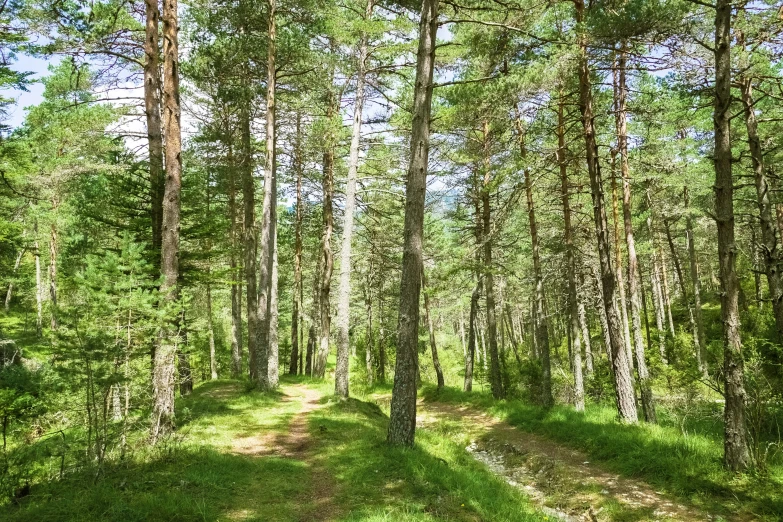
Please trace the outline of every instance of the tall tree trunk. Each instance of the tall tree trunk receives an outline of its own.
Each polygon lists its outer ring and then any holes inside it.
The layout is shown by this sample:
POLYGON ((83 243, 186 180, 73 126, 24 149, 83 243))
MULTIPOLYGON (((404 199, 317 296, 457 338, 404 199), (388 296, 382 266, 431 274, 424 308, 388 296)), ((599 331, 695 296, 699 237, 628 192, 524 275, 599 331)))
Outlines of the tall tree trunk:
POLYGON ((365 351, 365 360, 368 386, 373 386, 373 353, 372 353, 374 344, 373 335, 372 299, 372 290, 369 275, 364 290, 365 305, 367 314, 367 335, 365 351))
MULTIPOLYGON (((335 394, 346 399, 349 394, 349 335, 351 280, 351 256, 354 214, 356 203, 356 183, 358 170, 361 134, 362 114, 364 99, 366 61, 368 52, 368 36, 363 32, 360 38, 358 62, 356 91, 349 159, 349 165, 346 186, 346 199, 344 215, 344 222, 341 251, 341 260, 338 294, 337 329, 337 362, 335 372, 335 394)), ((365 13, 365 20, 370 20, 372 13, 374 0, 368 0, 365 13)))
MULTIPOLYGON (((330 139, 328 144, 323 156, 323 177, 322 181, 323 193, 323 202, 322 219, 323 223, 321 243, 321 265, 319 295, 320 324, 317 348, 313 370, 313 377, 324 378, 330 343, 331 316, 330 297, 333 266, 333 254, 331 246, 333 227, 334 156, 334 147, 330 139)), ((327 111, 327 117, 330 121, 335 111, 333 93, 330 93, 329 107, 327 111)))
POLYGON ((661 272, 652 216, 652 200, 650 194, 649 185, 646 192, 647 204, 648 208, 647 225, 651 239, 652 255, 652 265, 650 277, 653 296, 653 305, 659 341, 659 352, 663 363, 668 365, 668 360, 665 341, 666 333, 664 325, 665 306, 664 302, 660 277, 661 272))
MULTIPOLYGON (((570 202, 565 139, 564 96, 561 89, 559 96, 557 114, 558 118, 557 127, 558 147, 557 154, 561 183, 561 193, 564 221, 563 231, 566 257, 566 269, 568 281, 568 315, 569 333, 571 340, 571 363, 574 376, 574 406, 577 411, 583 411, 585 406, 584 383, 582 368, 579 316, 579 305, 577 294, 576 276, 577 272, 575 249, 572 231, 570 202)), ((533 220, 532 213, 532 193, 528 193, 528 200, 531 217, 531 241, 533 220)), ((537 246, 534 243, 534 272, 537 246)), ((526 190, 529 185, 526 175, 526 190)), ((551 396, 551 380, 550 382, 550 398, 551 396)))
POLYGON ((253 177, 253 154, 251 146, 250 111, 250 100, 245 100, 245 105, 240 111, 240 125, 242 152, 242 186, 244 213, 243 247, 246 288, 245 294, 246 300, 248 339, 248 359, 249 374, 251 381, 255 382, 258 374, 258 366, 261 319, 259 315, 258 287, 257 274, 258 269, 257 256, 257 238, 255 207, 255 183, 253 177))
POLYGON ((206 286, 207 308, 207 321, 208 335, 210 359, 210 375, 212 380, 218 379, 215 342, 212 308, 212 303, 211 286, 208 281, 206 286))
MULTIPOLYGON (((163 100, 166 147, 165 165, 166 169, 162 221, 161 266, 162 281, 160 289, 164 307, 174 308, 178 300, 180 204, 182 167, 181 146, 179 84, 178 27, 177 0, 163 0, 163 31, 164 79, 163 100)), ((178 337, 175 319, 170 318, 164 325, 160 334, 160 343, 155 351, 153 378, 153 401, 151 439, 154 444, 174 430, 174 391, 178 337)))
POLYGON ((437 388, 442 389, 445 385, 444 377, 438 355, 435 336, 435 330, 431 315, 429 296, 427 289, 426 275, 422 266, 422 291, 424 295, 424 299, 425 319, 427 323, 432 357, 433 361, 433 366, 435 370, 437 379, 437 388))
POLYGON ((272 333, 271 329, 273 312, 272 307, 272 296, 275 291, 276 282, 273 275, 274 253, 276 241, 276 207, 277 203, 276 184, 276 158, 275 151, 276 139, 275 102, 276 78, 275 51, 276 35, 275 11, 276 0, 267 0, 268 12, 268 24, 266 118, 264 189, 261 211, 261 225, 259 241, 260 252, 258 298, 259 333, 256 380, 261 389, 268 389, 277 387, 277 374, 270 375, 270 361, 274 360, 273 365, 277 366, 277 347, 271 344, 272 333))
POLYGON ((41 269, 40 250, 38 235, 38 225, 36 221, 34 225, 34 250, 36 281, 36 310, 37 314, 36 319, 36 332, 38 337, 42 337, 42 319, 43 289, 41 269))
POLYGON ((476 354, 477 332, 477 318, 481 288, 481 280, 479 275, 477 281, 471 296, 469 318, 468 340, 465 361, 465 374, 464 378, 463 391, 468 392, 472 391, 473 377, 476 354))
POLYGON ((183 396, 189 395, 193 390, 193 385, 192 370, 190 362, 188 347, 188 332, 184 308, 179 316, 178 325, 179 332, 176 353, 178 361, 180 395, 183 396))
POLYGON ((695 249, 693 225, 687 186, 683 186, 683 200, 686 213, 686 236, 690 267, 690 271, 691 285, 693 297, 693 307, 697 331, 696 346, 697 363, 699 368, 703 374, 707 372, 706 355, 706 338, 701 303, 701 286, 698 267, 698 262, 695 249))
MULTIPOLYGON (((307 376, 314 377, 314 366, 318 340, 318 328, 320 300, 321 276, 323 260, 323 255, 317 256, 317 265, 313 275, 311 323, 308 332, 308 338, 306 350, 306 365, 305 370, 307 376)), ((319 247, 319 254, 322 249, 319 247)))
MULTIPOLYGON (((13 278, 9 283, 4 303, 6 314, 9 310, 13 291, 14 283, 13 278)), ((25 248, 21 248, 18 253, 15 261, 12 273, 12 278, 15 276, 17 272, 21 262, 22 257, 25 252, 25 248)))
POLYGON ((383 280, 378 291, 378 298, 379 316, 378 320, 379 328, 378 351, 378 379, 381 384, 385 384, 386 354, 386 334, 384 322, 383 280))
POLYGON ((586 34, 581 26, 584 22, 585 8, 583 0, 575 0, 577 21, 582 32, 579 36, 579 84, 580 98, 579 105, 583 126, 594 213, 595 231, 597 238, 604 303, 612 355, 612 365, 614 373, 616 400, 619 414, 623 422, 637 422, 637 415, 633 383, 627 353, 623 345, 621 326, 615 303, 616 281, 615 273, 612 267, 608 227, 595 131, 586 34))
POLYGON ((275 234, 272 247, 272 281, 270 290, 269 305, 269 330, 268 369, 268 378, 267 387, 274 390, 279 384, 279 316, 278 301, 279 297, 278 290, 279 271, 278 258, 277 234, 275 234))
POLYGON ((631 199, 631 184, 628 159, 626 99, 627 95, 626 70, 626 51, 627 43, 623 40, 617 59, 615 97, 616 95, 616 122, 618 149, 623 187, 622 203, 625 240, 628 256, 628 265, 627 274, 631 306, 631 317, 634 353, 636 357, 636 368, 641 394, 641 400, 644 418, 648 422, 653 423, 657 422, 655 406, 650 379, 645 356, 645 348, 642 336, 640 315, 641 307, 638 285, 640 279, 638 272, 638 259, 636 251, 632 220, 631 199))
POLYGON ((578 318, 585 350, 585 373, 587 378, 589 379, 593 376, 594 370, 594 362, 591 343, 591 336, 588 324, 584 301, 578 298, 578 318))
POLYGON ((297 113, 296 120, 296 135, 294 149, 293 167, 296 178, 295 235, 294 258, 294 281, 291 330, 292 342, 292 349, 289 370, 289 375, 297 375, 297 367, 300 349, 299 337, 300 323, 300 310, 302 306, 302 249, 303 245, 302 230, 303 211, 302 206, 302 179, 301 122, 301 113, 297 113))
POLYGON ((674 338, 676 334, 671 307, 671 300, 668 279, 668 271, 665 256, 662 249, 659 249, 659 257, 661 264, 661 271, 662 293, 664 307, 670 336, 674 338))
MULTIPOLYGON (((548 407, 554 403, 552 392, 549 336, 544 304, 544 289, 543 276, 540 257, 540 247, 532 188, 532 183, 530 170, 526 168, 524 172, 524 177, 532 252, 534 279, 534 306, 536 313, 535 331, 536 345, 542 365, 542 393, 541 402, 543 406, 548 407)), ((522 159, 526 158, 525 136, 520 114, 518 109, 515 105, 515 122, 522 159)), ((561 168, 561 176, 565 167, 560 158, 561 168)), ((485 233, 489 232, 485 224, 485 233)))
POLYGON ((761 233, 761 249, 769 290, 777 332, 779 340, 783 340, 783 283, 780 272, 780 257, 778 245, 778 236, 773 215, 772 204, 770 200, 770 188, 764 167, 763 153, 758 133, 754 104, 752 78, 741 78, 740 83, 750 152, 752 161, 761 233))
POLYGON ((439 0, 422 0, 422 4, 414 95, 412 130, 410 145, 410 160, 407 177, 404 229, 404 242, 398 323, 398 341, 393 390, 387 439, 390 444, 412 446, 415 438, 416 412, 416 373, 418 366, 419 303, 421 286, 422 254, 424 210, 429 153, 431 102, 432 98, 438 11, 439 0))
POLYGON ((159 7, 158 0, 145 0, 145 41, 144 45, 145 61, 143 66, 145 111, 148 141, 150 188, 150 197, 151 201, 150 212, 152 228, 152 241, 153 255, 159 260, 162 238, 162 227, 164 184, 163 144, 161 118, 161 101, 160 97, 161 87, 159 60, 159 7))
MULTIPOLYGON (((492 253, 493 247, 492 220, 490 200, 491 180, 491 171, 489 147, 489 126, 486 119, 483 123, 484 157, 484 173, 483 186, 481 191, 483 256, 484 279, 486 304, 487 330, 486 332, 490 366, 490 386, 493 397, 497 399, 503 398, 505 394, 503 387, 498 346, 495 294, 492 253)), ((541 401, 546 405, 551 404, 551 375, 549 375, 549 355, 548 350, 542 350, 542 362, 544 377, 544 396, 541 401)), ((545 329, 546 325, 542 318, 545 329)))
POLYGON ((228 142, 228 169, 229 173, 228 202, 228 214, 230 225, 230 249, 229 262, 231 277, 230 289, 231 301, 231 337, 232 377, 236 379, 240 378, 242 374, 242 324, 241 301, 241 287, 239 282, 241 278, 241 269, 237 260, 237 255, 240 250, 239 241, 239 233, 237 219, 236 182, 235 167, 231 142, 228 142))
POLYGON ((721 290, 721 316, 724 332, 724 377, 725 381, 724 442, 724 457, 726 466, 733 471, 744 470, 750 463, 745 418, 745 388, 738 305, 739 285, 736 269, 736 258, 737 250, 734 233, 733 187, 730 118, 731 94, 731 60, 730 56, 732 3, 728 0, 717 0, 715 23, 715 109, 713 118, 715 138, 714 160, 716 180, 714 185, 715 197, 715 214, 718 236, 718 250, 721 290))
POLYGON ((611 186, 612 194, 613 234, 615 269, 618 290, 617 297, 617 301, 622 323, 623 343, 625 347, 631 372, 633 372, 633 355, 632 342, 628 314, 628 303, 625 290, 625 283, 623 274, 620 229, 619 202, 617 182, 616 161, 616 153, 612 158, 611 186))
MULTIPOLYGON (((49 266, 49 288, 50 310, 50 326, 52 331, 56 331, 58 326, 57 313, 57 272, 58 252, 57 245, 58 239, 56 226, 53 222, 50 227, 50 232, 49 251, 50 255, 49 266)), ((56 209, 58 205, 54 204, 52 208, 56 209)))

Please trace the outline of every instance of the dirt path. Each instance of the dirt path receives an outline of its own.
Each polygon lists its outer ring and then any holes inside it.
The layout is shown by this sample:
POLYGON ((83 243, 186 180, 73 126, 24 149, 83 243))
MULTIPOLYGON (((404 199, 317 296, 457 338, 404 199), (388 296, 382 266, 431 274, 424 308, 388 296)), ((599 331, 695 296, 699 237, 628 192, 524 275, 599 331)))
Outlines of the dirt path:
POLYGON ((328 521, 337 519, 343 511, 334 502, 336 482, 324 468, 318 464, 316 456, 317 439, 312 437, 308 428, 308 415, 323 406, 321 402, 322 396, 317 390, 300 385, 291 385, 283 388, 285 395, 281 402, 284 406, 297 402, 301 403, 284 431, 275 433, 265 433, 261 432, 238 438, 233 441, 232 452, 250 457, 276 457, 303 461, 309 469, 309 484, 304 484, 301 490, 301 498, 297 502, 301 509, 297 518, 299 522, 315 521, 328 521))
POLYGON ((418 424, 424 427, 441 422, 458 422, 473 439, 466 450, 512 485, 526 492, 551 517, 570 522, 616 520, 648 521, 673 520, 688 522, 718 520, 695 507, 666 497, 644 482, 620 476, 590 462, 589 457, 582 452, 568 448, 536 435, 519 430, 502 421, 466 406, 421 401, 418 424))

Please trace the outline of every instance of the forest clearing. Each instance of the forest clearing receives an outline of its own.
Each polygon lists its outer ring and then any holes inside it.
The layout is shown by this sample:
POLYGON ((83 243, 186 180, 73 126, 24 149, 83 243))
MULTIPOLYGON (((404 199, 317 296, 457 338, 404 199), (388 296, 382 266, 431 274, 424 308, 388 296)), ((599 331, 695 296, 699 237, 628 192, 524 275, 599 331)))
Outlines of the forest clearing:
POLYGON ((768 0, 156 0, 4 0, 0 13, 0 521, 244 521, 783 521, 783 168, 783 6, 768 0))

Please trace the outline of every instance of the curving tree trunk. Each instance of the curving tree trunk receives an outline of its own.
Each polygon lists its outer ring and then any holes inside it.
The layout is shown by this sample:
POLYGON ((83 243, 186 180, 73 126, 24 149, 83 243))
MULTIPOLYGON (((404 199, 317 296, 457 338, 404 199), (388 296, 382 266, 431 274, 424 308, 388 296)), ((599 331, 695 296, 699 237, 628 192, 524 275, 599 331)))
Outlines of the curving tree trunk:
POLYGON ((746 127, 753 168, 761 236, 761 253, 763 257, 764 269, 768 284, 778 338, 783 341, 783 282, 781 278, 780 269, 781 264, 777 230, 775 224, 770 194, 771 189, 765 171, 763 153, 760 139, 758 135, 754 104, 752 78, 742 78, 740 82, 741 90, 741 97, 744 109, 746 127))
POLYGON ((438 21, 438 0, 423 0, 422 4, 414 95, 412 131, 410 145, 410 159, 407 177, 404 229, 404 243, 398 324, 398 345, 387 441, 394 445, 412 446, 415 438, 416 414, 416 376, 418 365, 418 346, 419 306, 421 282, 424 210, 429 153, 431 104, 438 21))

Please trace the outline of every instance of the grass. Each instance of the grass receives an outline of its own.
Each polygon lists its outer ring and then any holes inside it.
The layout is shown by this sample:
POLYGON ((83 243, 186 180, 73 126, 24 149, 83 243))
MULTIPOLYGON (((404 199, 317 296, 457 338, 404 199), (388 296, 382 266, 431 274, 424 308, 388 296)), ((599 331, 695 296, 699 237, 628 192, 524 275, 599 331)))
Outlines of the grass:
POLYGON ((453 388, 447 388, 438 392, 433 388, 427 388, 424 393, 426 400, 472 405, 486 411, 518 428, 585 452, 595 461, 600 461, 609 469, 626 476, 641 478, 659 490, 683 498, 714 512, 739 511, 755 517, 777 520, 783 517, 783 462, 771 462, 766 473, 732 474, 722 467, 722 435, 718 426, 700 422, 692 423, 685 436, 677 425, 661 412, 662 423, 658 425, 639 424, 627 425, 617 422, 615 408, 599 405, 588 405, 584 413, 578 413, 565 405, 546 409, 514 400, 495 401, 487 394, 478 393, 468 394, 453 388))
POLYGON ((415 449, 391 448, 384 443, 388 418, 377 405, 355 399, 339 402, 324 398, 321 407, 303 417, 308 440, 304 451, 286 457, 274 449, 259 455, 237 454, 231 447, 237 439, 257 435, 285 435, 296 422, 303 422, 296 414, 303 404, 299 396, 303 386, 315 388, 322 397, 331 397, 331 383, 303 384, 301 378, 285 378, 280 394, 249 391, 238 381, 218 381, 198 386, 192 395, 179 401, 180 427, 177 439, 154 449, 139 446, 127 458, 106 464, 97 476, 94 469, 67 474, 63 479, 34 485, 29 495, 20 500, 19 504, 0 507, 0 519, 6 521, 185 521, 208 520, 285 521, 326 520, 363 521, 424 521, 443 520, 468 521, 530 521, 545 520, 521 493, 494 476, 465 452, 464 441, 457 431, 419 430, 415 449))

